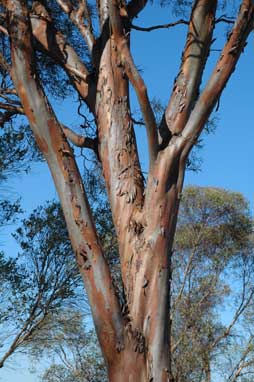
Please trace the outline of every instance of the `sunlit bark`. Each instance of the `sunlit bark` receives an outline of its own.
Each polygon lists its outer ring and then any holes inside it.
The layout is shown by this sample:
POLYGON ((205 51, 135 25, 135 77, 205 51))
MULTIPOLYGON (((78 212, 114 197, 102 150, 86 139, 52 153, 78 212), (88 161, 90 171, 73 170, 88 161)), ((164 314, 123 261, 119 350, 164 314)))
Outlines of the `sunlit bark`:
POLYGON ((57 1, 87 42, 96 73, 92 75, 60 32, 55 29, 53 22, 40 3, 37 1, 29 15, 26 1, 5 0, 4 4, 8 12, 8 30, 10 37, 12 57, 12 77, 24 111, 52 174, 61 202, 74 252, 88 295, 98 336, 107 365, 110 382, 166 382, 171 380, 169 317, 170 309, 170 260, 187 157, 200 134, 235 67, 253 25, 254 6, 251 1, 243 1, 235 24, 210 80, 199 97, 199 88, 212 41, 217 1, 198 0, 194 2, 182 62, 159 133, 144 82, 137 70, 130 50, 129 31, 124 23, 125 18, 133 19, 146 5, 146 1, 132 0, 127 6, 121 1, 97 0, 97 6, 101 29, 100 37, 95 41, 85 1, 79 3, 79 7, 74 9, 70 1, 57 1), (95 150, 101 162, 119 245, 122 279, 125 291, 126 305, 122 311, 111 280, 110 270, 103 253, 97 234, 75 158, 66 137, 75 144, 95 150), (96 140, 83 139, 58 122, 40 84, 35 65, 32 35, 36 38, 43 50, 67 72, 79 94, 86 102, 96 119, 98 136, 96 140), (133 85, 138 97, 147 130, 150 158, 150 166, 147 183, 144 184, 131 115, 129 95, 129 82, 133 85))

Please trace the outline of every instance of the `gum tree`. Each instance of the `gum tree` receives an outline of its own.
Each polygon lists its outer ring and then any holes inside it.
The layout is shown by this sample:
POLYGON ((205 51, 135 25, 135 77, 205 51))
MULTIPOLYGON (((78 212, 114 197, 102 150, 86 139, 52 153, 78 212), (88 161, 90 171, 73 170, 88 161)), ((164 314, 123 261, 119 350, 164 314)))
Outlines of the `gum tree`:
POLYGON ((190 20, 180 22, 188 24, 188 31, 179 71, 161 122, 157 124, 144 81, 135 65, 130 46, 130 35, 133 28, 132 20, 147 6, 147 0, 98 0, 95 6, 98 23, 93 31, 91 7, 86 0, 74 1, 67 0, 45 1, 2 0, 1 31, 9 41, 11 60, 5 50, 1 57, 1 70, 12 82, 5 82, 1 93, 4 97, 2 105, 4 122, 8 121, 16 114, 23 114, 27 117, 37 143, 48 164, 60 199, 75 257, 86 288, 100 345, 106 362, 110 381, 167 381, 171 379, 169 328, 168 320, 169 312, 170 261, 177 217, 187 159, 232 73, 244 48, 247 38, 253 27, 254 6, 251 0, 243 0, 225 45, 211 75, 202 92, 199 88, 213 39, 214 26, 225 17, 216 20, 217 0, 198 0, 184 4, 191 9, 190 20), (118 241, 122 281, 124 286, 125 304, 121 306, 112 281, 110 268, 105 258, 97 233, 75 157, 69 142, 95 151, 102 168, 118 241), (34 59, 38 49, 63 68, 79 95, 86 103, 96 122, 96 134, 94 138, 80 136, 58 121, 41 83, 39 65, 34 59), (149 173, 145 183, 140 165, 130 105, 129 90, 130 83, 135 90, 139 103, 147 133, 149 158, 149 173), (88 65, 81 59, 73 44, 68 43, 51 14, 57 5, 61 20, 69 19, 69 28, 77 29, 84 40, 90 57, 88 65))

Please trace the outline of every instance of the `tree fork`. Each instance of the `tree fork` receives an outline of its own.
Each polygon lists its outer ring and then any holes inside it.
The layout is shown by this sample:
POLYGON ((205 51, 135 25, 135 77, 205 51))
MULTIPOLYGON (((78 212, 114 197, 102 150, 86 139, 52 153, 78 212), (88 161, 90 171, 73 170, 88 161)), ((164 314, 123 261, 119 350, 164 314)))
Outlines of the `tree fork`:
POLYGON ((39 147, 47 161, 55 183, 61 202, 69 234, 80 272, 82 276, 91 305, 95 325, 104 356, 109 364, 115 360, 115 355, 122 350, 124 343, 122 318, 118 301, 115 294, 108 266, 104 257, 95 229, 90 210, 83 186, 81 177, 74 159, 72 151, 50 106, 41 88, 37 77, 33 60, 33 51, 31 43, 31 33, 25 1, 8 1, 4 2, 9 14, 9 30, 11 41, 12 63, 12 77, 39 147))

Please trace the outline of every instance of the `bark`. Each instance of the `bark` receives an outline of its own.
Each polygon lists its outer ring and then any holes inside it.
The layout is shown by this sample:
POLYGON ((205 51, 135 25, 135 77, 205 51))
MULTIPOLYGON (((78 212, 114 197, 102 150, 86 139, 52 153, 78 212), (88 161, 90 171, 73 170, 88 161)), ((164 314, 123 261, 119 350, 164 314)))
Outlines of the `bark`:
POLYGON ((204 372, 205 376, 204 378, 204 382, 211 382, 211 371, 210 358, 210 354, 205 352, 203 361, 204 365, 204 372))
POLYGON ((94 112, 95 104, 94 105, 96 88, 91 80, 91 75, 85 65, 81 60, 76 52, 70 44, 66 40, 63 34, 56 30, 52 22, 51 17, 43 5, 38 1, 33 4, 30 20, 31 18, 32 33, 39 43, 42 49, 57 63, 64 69, 67 74, 80 95, 84 100, 92 113, 94 112))
POLYGON ((27 21, 28 15, 24 1, 7 1, 6 5, 9 12, 9 31, 11 38, 12 62, 13 67, 12 72, 13 80, 34 134, 37 142, 47 161, 55 183, 63 209, 70 238, 80 272, 83 278, 91 306, 94 320, 101 346, 108 363, 112 362, 116 349, 121 349, 123 345, 123 330, 119 304, 115 295, 108 266, 105 261, 100 243, 97 236, 80 175, 72 151, 52 110, 40 86, 34 67, 30 25, 27 21))
POLYGON ((160 127, 161 143, 160 147, 158 131, 144 82, 137 70, 130 50, 129 31, 126 18, 132 19, 146 6, 146 1, 133 0, 125 7, 125 2, 114 0, 97 0, 98 15, 100 20, 100 37, 95 41, 87 35, 91 32, 91 24, 84 31, 77 11, 85 16, 85 8, 73 8, 71 1, 57 1, 78 28, 83 29, 83 37, 89 44, 96 74, 92 77, 73 49, 65 40, 62 34, 55 29, 52 21, 38 2, 29 19, 25 0, 4 0, 9 16, 8 26, 11 43, 12 59, 12 77, 24 110, 39 146, 45 157, 51 172, 60 198, 77 263, 87 291, 98 336, 108 368, 110 382, 166 382, 171 380, 169 317, 170 309, 170 261, 184 176, 186 159, 235 67, 253 25, 254 8, 251 1, 243 1, 238 17, 217 65, 203 93, 199 97, 199 88, 204 68, 210 49, 217 5, 216 1, 198 0, 194 2, 183 59, 164 118, 160 127), (126 303, 121 309, 112 284, 110 272, 95 227, 74 155, 65 136, 75 144, 97 150, 102 166, 119 245, 119 252, 126 303), (32 33, 47 53, 67 71, 81 97, 85 100, 96 118, 98 136, 96 142, 78 136, 58 122, 39 82, 33 57, 32 33), (146 125, 150 151, 150 167, 146 187, 143 179, 131 116, 129 97, 129 80, 137 94, 146 125))

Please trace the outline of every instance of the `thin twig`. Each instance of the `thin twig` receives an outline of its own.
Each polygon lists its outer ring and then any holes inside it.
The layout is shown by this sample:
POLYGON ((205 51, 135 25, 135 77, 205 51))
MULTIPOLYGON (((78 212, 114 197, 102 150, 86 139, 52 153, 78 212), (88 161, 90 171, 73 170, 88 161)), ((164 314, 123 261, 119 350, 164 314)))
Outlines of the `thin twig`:
POLYGON ((132 24, 131 23, 131 28, 132 28, 139 31, 149 32, 154 30, 163 29, 167 29, 173 27, 177 25, 183 24, 185 25, 189 25, 189 21, 188 21, 181 19, 177 21, 172 23, 164 24, 148 27, 142 27, 132 24))

